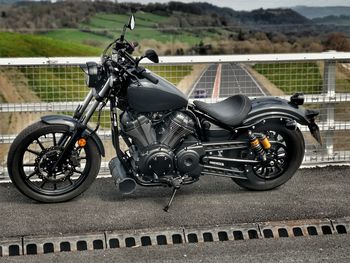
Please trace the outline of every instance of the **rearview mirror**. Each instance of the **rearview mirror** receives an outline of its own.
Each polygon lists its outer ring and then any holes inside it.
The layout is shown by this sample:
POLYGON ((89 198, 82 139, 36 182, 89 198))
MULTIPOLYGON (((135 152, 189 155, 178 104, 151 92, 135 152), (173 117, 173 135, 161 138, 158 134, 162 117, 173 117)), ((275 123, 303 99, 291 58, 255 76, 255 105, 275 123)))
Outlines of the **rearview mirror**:
POLYGON ((127 27, 131 30, 133 30, 135 27, 135 19, 134 15, 131 15, 129 19, 129 21, 127 27))
POLYGON ((150 49, 148 49, 145 54, 145 57, 149 59, 151 61, 155 63, 159 63, 159 58, 157 54, 154 50, 150 49))

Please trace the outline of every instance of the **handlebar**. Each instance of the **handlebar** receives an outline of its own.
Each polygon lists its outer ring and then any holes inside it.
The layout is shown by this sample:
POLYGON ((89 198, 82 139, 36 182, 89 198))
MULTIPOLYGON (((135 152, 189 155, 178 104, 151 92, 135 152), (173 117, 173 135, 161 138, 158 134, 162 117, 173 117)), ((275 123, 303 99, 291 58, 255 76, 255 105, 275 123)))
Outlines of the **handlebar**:
MULTIPOLYGON (((117 41, 113 42, 115 43, 114 50, 122 57, 127 60, 130 64, 126 63, 126 65, 121 64, 116 61, 115 62, 115 66, 119 68, 121 71, 126 73, 131 76, 133 75, 132 70, 136 70, 137 74, 138 74, 145 78, 154 84, 158 84, 159 80, 146 71, 143 67, 138 67, 137 62, 138 61, 134 59, 131 54, 134 49, 134 48, 138 46, 138 42, 134 42, 130 43, 126 41, 122 42, 117 40, 117 41), (131 66, 130 71, 128 68, 131 66)), ((113 65, 113 61, 106 59, 105 62, 106 67, 108 68, 109 72, 113 73, 115 70, 113 65)))
POLYGON ((120 50, 124 49, 127 53, 132 54, 135 50, 135 48, 139 45, 138 42, 135 41, 129 42, 126 40, 121 41, 120 39, 119 39, 114 42, 114 49, 116 50, 120 50))
POLYGON ((159 80, 159 79, 156 78, 149 73, 145 71, 144 70, 141 74, 142 76, 150 81, 154 84, 158 84, 159 80))

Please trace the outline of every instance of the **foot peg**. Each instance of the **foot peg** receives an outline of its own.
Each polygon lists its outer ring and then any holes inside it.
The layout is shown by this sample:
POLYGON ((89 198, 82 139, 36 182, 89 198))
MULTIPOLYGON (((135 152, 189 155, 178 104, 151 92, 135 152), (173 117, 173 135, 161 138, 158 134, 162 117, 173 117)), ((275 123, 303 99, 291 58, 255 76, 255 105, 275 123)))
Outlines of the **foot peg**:
POLYGON ((120 192, 124 194, 129 194, 133 193, 136 188, 136 183, 134 179, 132 178, 127 174, 118 157, 114 157, 109 163, 109 167, 110 171, 111 174, 114 179, 115 183, 116 186, 119 187, 120 192))

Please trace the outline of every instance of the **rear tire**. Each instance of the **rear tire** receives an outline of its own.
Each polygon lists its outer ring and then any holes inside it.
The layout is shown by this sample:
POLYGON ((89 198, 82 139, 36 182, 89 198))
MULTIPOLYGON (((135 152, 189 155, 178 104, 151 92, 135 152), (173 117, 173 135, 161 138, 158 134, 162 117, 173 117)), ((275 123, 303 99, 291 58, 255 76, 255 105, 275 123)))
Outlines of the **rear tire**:
POLYGON ((50 203, 67 201, 79 195, 89 187, 96 177, 100 169, 101 157, 97 146, 92 139, 87 139, 86 147, 76 151, 80 166, 76 166, 73 161, 67 160, 65 164, 65 170, 62 172, 57 172, 52 175, 46 169, 50 164, 54 162, 59 154, 60 149, 57 143, 60 137, 69 133, 69 127, 65 125, 49 125, 42 122, 37 122, 23 130, 15 139, 10 148, 7 162, 10 179, 19 191, 31 199, 42 202, 50 203), (80 164, 84 165, 83 169, 80 164))
POLYGON ((251 190, 257 190, 259 191, 270 190, 280 186, 287 182, 295 173, 300 166, 302 162, 304 157, 305 147, 304 139, 302 134, 299 129, 295 130, 290 130, 280 123, 276 122, 271 122, 256 128, 253 132, 263 133, 265 134, 269 132, 275 132, 281 136, 284 141, 287 154, 287 162, 283 165, 285 165, 281 174, 274 178, 269 179, 265 179, 257 173, 254 169, 250 169, 251 171, 247 173, 248 180, 237 179, 233 179, 238 185, 244 188, 251 190))

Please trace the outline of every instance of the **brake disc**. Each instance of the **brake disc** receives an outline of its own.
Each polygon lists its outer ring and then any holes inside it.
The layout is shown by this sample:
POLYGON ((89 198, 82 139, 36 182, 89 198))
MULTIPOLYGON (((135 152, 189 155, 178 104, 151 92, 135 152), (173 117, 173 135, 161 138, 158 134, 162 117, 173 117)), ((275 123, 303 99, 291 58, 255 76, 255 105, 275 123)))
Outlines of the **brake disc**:
POLYGON ((64 181, 68 177, 72 176, 74 172, 75 167, 79 165, 77 162, 73 161, 69 158, 63 161, 63 162, 60 166, 56 166, 54 170, 52 169, 57 161, 58 161, 63 150, 63 147, 57 146, 53 146, 42 151, 35 161, 35 168, 39 178, 49 180, 47 181, 53 182, 64 181))

